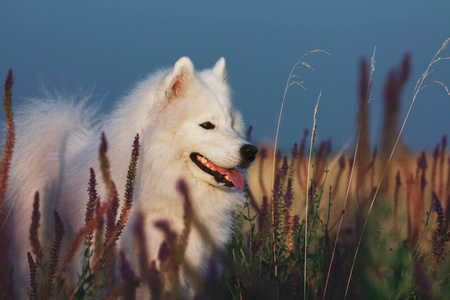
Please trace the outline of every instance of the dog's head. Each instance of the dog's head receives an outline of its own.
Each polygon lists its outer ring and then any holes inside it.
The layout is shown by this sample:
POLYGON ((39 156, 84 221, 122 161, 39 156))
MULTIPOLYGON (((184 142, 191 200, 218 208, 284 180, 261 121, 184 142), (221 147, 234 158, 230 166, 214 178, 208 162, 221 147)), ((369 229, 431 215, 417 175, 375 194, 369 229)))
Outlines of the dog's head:
POLYGON ((227 75, 224 58, 219 59, 213 68, 196 73, 190 58, 183 57, 176 62, 173 68, 163 80, 163 87, 166 104, 161 107, 158 122, 166 123, 160 125, 165 127, 164 131, 170 133, 168 136, 171 140, 164 144, 177 148, 170 150, 177 161, 182 160, 195 178, 202 181, 218 187, 235 187, 241 189, 244 185, 244 175, 236 169, 247 169, 254 160, 258 149, 243 138, 245 129, 241 115, 232 106, 229 86, 226 79, 227 75))

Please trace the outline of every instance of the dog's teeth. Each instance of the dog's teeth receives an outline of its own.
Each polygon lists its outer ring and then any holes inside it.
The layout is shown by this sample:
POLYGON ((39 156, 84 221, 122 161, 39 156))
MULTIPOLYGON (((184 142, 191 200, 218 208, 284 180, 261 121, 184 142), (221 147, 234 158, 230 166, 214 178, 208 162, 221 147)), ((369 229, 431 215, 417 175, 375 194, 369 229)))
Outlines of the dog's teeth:
POLYGON ((225 178, 226 180, 231 181, 228 175, 226 175, 225 178))
POLYGON ((204 157, 200 155, 197 155, 197 160, 201 163, 208 168, 213 171, 217 171, 217 168, 214 164, 204 157))

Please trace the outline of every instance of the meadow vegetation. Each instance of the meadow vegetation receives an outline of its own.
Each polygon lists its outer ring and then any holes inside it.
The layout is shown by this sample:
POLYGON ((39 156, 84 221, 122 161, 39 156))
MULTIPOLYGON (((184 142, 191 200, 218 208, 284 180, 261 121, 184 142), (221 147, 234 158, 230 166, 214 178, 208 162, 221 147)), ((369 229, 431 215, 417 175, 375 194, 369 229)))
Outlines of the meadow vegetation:
MULTIPOLYGON (((33 217, 30 221, 30 252, 26 253, 30 268, 30 299, 62 298, 66 299, 123 298, 134 299, 138 288, 150 289, 153 299, 177 299, 182 297, 178 275, 181 266, 199 281, 200 299, 442 299, 450 293, 450 229, 450 156, 447 150, 447 136, 437 143, 432 153, 413 153, 402 143, 401 135, 415 100, 435 63, 449 58, 442 55, 450 39, 447 39, 415 86, 414 95, 407 115, 402 121, 398 112, 404 85, 410 78, 410 55, 405 55, 399 66, 390 72, 384 88, 384 118, 382 143, 378 146, 371 146, 369 116, 372 77, 375 67, 374 56, 370 62, 361 60, 359 82, 359 110, 356 124, 357 139, 350 152, 332 151, 332 140, 319 141, 315 138, 316 122, 293 147, 291 153, 285 155, 272 146, 262 146, 245 186, 247 201, 242 210, 236 213, 236 231, 231 244, 225 252, 213 248, 214 256, 205 261, 207 276, 199 276, 183 259, 188 236, 194 225, 206 241, 211 239, 206 225, 197 221, 196 212, 192 210, 188 188, 182 180, 177 187, 184 200, 185 229, 175 233, 164 219, 154 225, 165 234, 166 241, 161 245, 157 262, 147 260, 143 216, 134 224, 128 224, 127 219, 133 203, 133 191, 140 145, 136 135, 130 159, 126 192, 121 202, 110 174, 106 136, 101 137, 99 153, 102 174, 96 174, 91 168, 87 191, 85 226, 78 230, 66 249, 61 250, 61 241, 65 238, 64 222, 54 210, 54 220, 41 220, 39 212, 39 192, 34 198, 33 217), (134 274, 125 254, 115 245, 125 226, 132 226, 140 252, 139 272, 134 274), (55 222, 55 237, 51 253, 43 253, 39 232, 40 222, 55 222), (78 281, 74 286, 67 280, 68 272, 77 251, 84 251, 82 269, 78 271, 78 281), (99 176, 108 188, 106 195, 98 195, 96 189, 99 176), (50 257, 50 265, 42 265, 43 256, 50 257), (223 275, 219 264, 225 264, 223 275)), ((6 140, 0 170, 0 298, 13 299, 12 267, 6 254, 11 237, 2 227, 9 213, 2 206, 7 187, 9 166, 14 146, 14 122, 12 112, 12 94, 13 76, 10 70, 5 85, 4 104, 6 127, 6 140)), ((313 68, 302 58, 294 65, 285 88, 301 83, 295 73, 300 67, 313 68)), ((438 82, 445 90, 450 95, 444 83, 438 82)), ((247 136, 251 140, 251 126, 247 136)))

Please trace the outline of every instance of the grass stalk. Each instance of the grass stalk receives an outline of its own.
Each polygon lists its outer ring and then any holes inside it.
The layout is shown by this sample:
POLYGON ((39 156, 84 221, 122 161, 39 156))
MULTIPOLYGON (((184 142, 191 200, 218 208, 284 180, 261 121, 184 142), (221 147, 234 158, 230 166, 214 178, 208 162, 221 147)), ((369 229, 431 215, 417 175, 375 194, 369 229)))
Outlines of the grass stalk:
MULTIPOLYGON (((304 232, 305 240, 304 251, 305 255, 304 270, 304 299, 306 299, 307 293, 307 288, 306 290, 307 282, 307 264, 308 242, 307 238, 308 234, 308 215, 309 211, 308 190, 310 189, 308 183, 306 185, 305 210, 305 225, 304 232)), ((316 132, 316 117, 318 109, 319 102, 321 97, 321 93, 320 91, 314 111, 313 118, 313 124, 311 134, 308 162, 307 182, 310 182, 311 161, 314 141, 314 137, 316 132)), ((314 192, 312 190, 312 198, 314 192)), ((314 189, 314 187, 311 188, 314 189)))

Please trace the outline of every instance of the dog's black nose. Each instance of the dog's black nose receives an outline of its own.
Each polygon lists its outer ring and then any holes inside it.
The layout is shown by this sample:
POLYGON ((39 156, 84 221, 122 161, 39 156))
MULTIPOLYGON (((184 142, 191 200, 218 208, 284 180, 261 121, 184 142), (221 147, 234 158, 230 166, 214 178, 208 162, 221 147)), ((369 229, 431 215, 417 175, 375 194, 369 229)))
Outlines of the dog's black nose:
POLYGON ((255 161, 256 153, 258 152, 258 148, 250 144, 246 144, 241 147, 240 151, 242 158, 249 162, 252 162, 254 159, 255 161))

